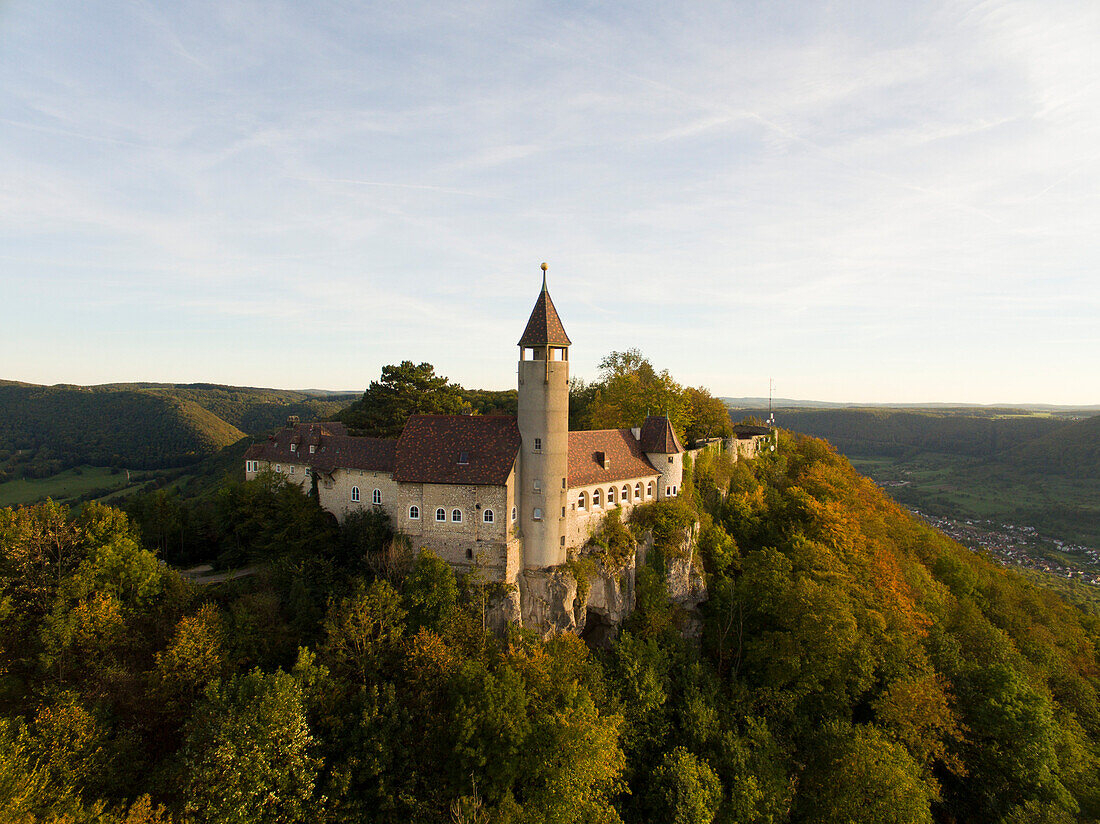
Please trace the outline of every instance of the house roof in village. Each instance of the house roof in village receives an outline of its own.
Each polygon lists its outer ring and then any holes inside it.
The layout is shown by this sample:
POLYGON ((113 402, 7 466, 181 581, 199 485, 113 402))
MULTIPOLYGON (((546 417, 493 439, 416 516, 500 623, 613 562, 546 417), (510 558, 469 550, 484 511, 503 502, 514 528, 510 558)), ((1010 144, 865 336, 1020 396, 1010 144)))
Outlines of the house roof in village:
POLYGON ((571 342, 564 328, 548 292, 544 279, 543 288, 540 293, 523 334, 517 344, 522 347, 553 346, 569 346, 571 342))
POLYGON ((611 429, 607 430, 574 431, 569 433, 568 487, 573 488, 640 477, 654 476, 659 473, 648 460, 630 429, 611 429), (601 452, 608 462, 607 469, 598 459, 601 452))
POLYGON ((394 477, 397 482, 485 485, 504 485, 515 464, 521 441, 516 419, 512 416, 496 415, 477 416, 459 415, 412 415, 407 422, 397 443, 394 477))
POLYGON ((252 445, 245 453, 245 458, 278 463, 305 464, 321 472, 330 473, 337 468, 392 472, 395 464, 396 441, 377 438, 348 436, 343 424, 331 422, 301 424, 280 430, 266 440, 252 445), (311 454, 309 446, 316 450, 311 454))
POLYGON ((669 419, 665 416, 648 416, 641 428, 640 440, 642 451, 649 453, 675 454, 683 451, 669 419))

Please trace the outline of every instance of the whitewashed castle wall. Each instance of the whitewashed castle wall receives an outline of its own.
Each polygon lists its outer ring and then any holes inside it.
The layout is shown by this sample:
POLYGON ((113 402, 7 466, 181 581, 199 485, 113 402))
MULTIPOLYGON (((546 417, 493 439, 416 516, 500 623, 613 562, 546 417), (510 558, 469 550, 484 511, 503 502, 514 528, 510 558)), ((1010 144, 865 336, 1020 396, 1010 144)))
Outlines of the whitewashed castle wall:
POLYGON ((568 505, 567 546, 572 549, 577 549, 583 546, 599 524, 608 510, 620 507, 622 520, 626 521, 636 504, 657 500, 657 478, 653 476, 638 477, 605 484, 596 484, 568 489, 568 505), (600 493, 601 505, 595 508, 592 503, 593 493, 598 489, 600 493), (615 491, 615 505, 608 505, 607 491, 613 487, 615 491), (630 492, 629 500, 623 501, 621 493, 624 485, 629 486, 630 492), (585 509, 580 509, 579 502, 581 492, 585 494, 585 509), (636 497, 635 490, 641 483, 641 498, 636 497), (651 482, 653 486, 653 495, 647 495, 651 482))

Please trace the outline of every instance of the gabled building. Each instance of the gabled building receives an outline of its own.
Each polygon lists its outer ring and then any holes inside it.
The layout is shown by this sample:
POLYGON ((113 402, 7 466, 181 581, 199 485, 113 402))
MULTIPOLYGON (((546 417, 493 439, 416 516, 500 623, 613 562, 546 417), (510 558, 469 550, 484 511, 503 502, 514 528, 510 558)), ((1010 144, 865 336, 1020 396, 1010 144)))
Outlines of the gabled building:
POLYGON ((461 572, 477 564, 499 580, 515 584, 523 570, 552 568, 566 562, 570 550, 581 548, 608 510, 619 507, 625 517, 636 504, 677 496, 682 481, 684 452, 667 417, 650 415, 639 428, 568 432, 570 341, 547 290, 544 265, 543 286, 518 344, 518 416, 413 415, 397 440, 349 436, 341 423, 301 423, 294 419, 265 442, 253 445, 245 454, 247 479, 270 469, 308 490, 315 481, 320 505, 341 520, 354 510, 378 507, 387 512, 395 528, 411 538, 415 546, 429 548, 461 572))

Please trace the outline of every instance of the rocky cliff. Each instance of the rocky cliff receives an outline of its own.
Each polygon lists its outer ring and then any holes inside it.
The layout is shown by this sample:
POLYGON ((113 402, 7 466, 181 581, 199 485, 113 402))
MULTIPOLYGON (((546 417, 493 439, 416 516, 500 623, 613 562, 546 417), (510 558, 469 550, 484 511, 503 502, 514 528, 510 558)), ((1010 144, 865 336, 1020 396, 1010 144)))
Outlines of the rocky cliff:
MULTIPOLYGON (((519 598, 522 625, 538 631, 544 638, 562 632, 578 633, 593 643, 599 644, 614 635, 623 621, 634 611, 636 571, 653 560, 654 540, 651 531, 634 540, 634 552, 624 566, 612 567, 598 546, 591 544, 584 546, 571 563, 544 570, 527 570, 521 575, 519 598)), ((671 600, 683 609, 684 620, 681 629, 689 636, 696 636, 699 623, 695 616, 698 606, 708 598, 705 581, 699 570, 697 540, 700 526, 696 524, 681 533, 674 550, 660 553, 668 593, 671 600)))

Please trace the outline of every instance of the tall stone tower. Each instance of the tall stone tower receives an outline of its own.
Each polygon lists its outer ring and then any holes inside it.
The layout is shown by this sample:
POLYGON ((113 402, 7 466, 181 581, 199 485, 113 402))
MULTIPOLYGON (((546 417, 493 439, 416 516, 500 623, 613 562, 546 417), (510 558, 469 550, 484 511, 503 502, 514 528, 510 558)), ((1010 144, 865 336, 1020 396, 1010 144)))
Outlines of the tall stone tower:
POLYGON ((545 285, 547 265, 543 262, 543 286, 520 341, 520 358, 518 367, 518 426, 522 440, 520 460, 520 531, 523 536, 525 568, 537 568, 558 565, 566 561, 566 509, 568 466, 568 415, 569 391, 568 348, 571 344, 545 285))

